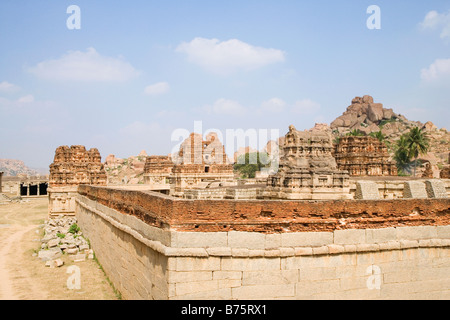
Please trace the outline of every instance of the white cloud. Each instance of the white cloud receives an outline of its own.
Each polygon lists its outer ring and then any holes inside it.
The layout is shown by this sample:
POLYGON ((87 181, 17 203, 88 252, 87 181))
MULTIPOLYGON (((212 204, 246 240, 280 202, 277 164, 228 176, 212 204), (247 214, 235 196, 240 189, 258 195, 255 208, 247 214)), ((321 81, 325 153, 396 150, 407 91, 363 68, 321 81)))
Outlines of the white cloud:
POLYGON ((29 94, 29 95, 24 96, 18 99, 17 102, 20 103, 31 103, 35 101, 34 96, 29 94))
POLYGON ((291 110, 293 113, 302 114, 312 114, 320 110, 321 106, 320 104, 316 102, 309 99, 306 99, 302 100, 296 101, 291 110))
POLYGON ((220 41, 216 39, 195 38, 190 43, 182 42, 176 49, 177 52, 181 52, 187 54, 189 61, 200 66, 209 71, 215 73, 225 75, 232 73, 238 70, 253 70, 275 63, 285 61, 285 55, 282 51, 270 48, 256 47, 236 39, 232 39, 227 41, 220 41))
POLYGON ((219 99, 212 105, 205 106, 202 111, 206 111, 209 114, 226 115, 239 116, 243 116, 247 111, 248 110, 236 101, 230 100, 229 100, 223 98, 219 99))
POLYGON ((170 88, 169 84, 166 82, 160 82, 155 84, 147 86, 144 91, 146 95, 160 95, 165 94, 169 92, 170 88))
POLYGON ((281 99, 277 98, 272 98, 271 100, 265 101, 261 104, 260 112, 264 113, 262 114, 269 113, 277 113, 281 112, 285 109, 286 103, 286 102, 281 99))
POLYGON ((450 59, 437 59, 427 68, 421 69, 421 79, 428 83, 435 83, 444 81, 448 82, 450 79, 450 59))
POLYGON ((21 88, 16 85, 12 84, 6 81, 4 81, 0 83, 0 92, 5 93, 10 93, 19 91, 20 89, 21 88))
POLYGON ((428 12, 424 19, 420 24, 420 27, 424 30, 430 29, 433 30, 440 29, 440 37, 443 39, 450 38, 450 11, 446 13, 439 13, 435 10, 428 12))
POLYGON ((161 131, 161 126, 157 123, 155 122, 147 124, 140 121, 136 121, 120 129, 120 134, 130 137, 143 137, 145 138, 152 135, 156 134, 161 131))
POLYGON ((76 51, 72 51, 55 60, 47 60, 39 63, 35 66, 27 70, 40 78, 48 80, 67 81, 105 82, 121 82, 126 81, 137 76, 140 73, 132 66, 121 58, 113 58, 100 55, 94 48, 88 48, 86 52, 76 51))

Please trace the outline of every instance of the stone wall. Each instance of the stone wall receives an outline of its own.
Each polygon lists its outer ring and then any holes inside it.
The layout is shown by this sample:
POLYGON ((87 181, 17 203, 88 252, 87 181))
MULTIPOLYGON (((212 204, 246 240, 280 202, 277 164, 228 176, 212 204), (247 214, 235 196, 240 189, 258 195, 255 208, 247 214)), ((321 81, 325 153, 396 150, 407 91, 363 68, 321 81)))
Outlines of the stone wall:
POLYGON ((337 209, 338 201, 312 202, 272 201, 279 208, 270 215, 265 201, 219 201, 183 200, 153 193, 136 192, 96 187, 80 186, 77 201, 77 218, 84 234, 88 237, 98 259, 110 279, 126 299, 371 299, 450 299, 450 223, 449 219, 450 199, 378 201, 344 201, 337 209), (285 229, 301 217, 308 228, 296 231, 285 229), (332 226, 331 215, 340 222, 332 228, 310 228, 319 225, 317 219, 332 226), (235 226, 222 225, 231 215, 236 219, 235 226), (199 226, 219 225, 206 232, 199 226), (248 216, 242 218, 243 211, 232 211, 247 207, 248 216), (300 214, 295 219, 287 213, 295 210, 300 214), (215 214, 218 208, 226 202, 230 204, 215 214), (281 218, 285 221, 283 229, 279 229, 281 218), (250 214, 257 211, 260 220, 250 214), (205 215, 209 217, 208 222, 203 221, 205 215), (400 216, 414 218, 403 220, 400 216), (364 213, 360 210, 364 207, 368 208, 364 213), (246 225, 244 232, 239 226, 246 225), (304 211, 297 211, 304 205, 304 211), (219 218, 227 212, 226 218, 219 218), (363 219, 372 223, 362 223, 363 219), (211 211, 206 210, 212 205, 211 211))

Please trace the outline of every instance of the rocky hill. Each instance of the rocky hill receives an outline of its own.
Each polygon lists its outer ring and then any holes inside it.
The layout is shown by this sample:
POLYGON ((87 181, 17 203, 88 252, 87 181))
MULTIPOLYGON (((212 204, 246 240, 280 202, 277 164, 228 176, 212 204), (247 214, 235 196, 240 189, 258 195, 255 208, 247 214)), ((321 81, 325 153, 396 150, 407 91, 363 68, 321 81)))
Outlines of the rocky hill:
POLYGON ((3 171, 5 176, 16 176, 20 174, 23 174, 32 176, 45 174, 47 173, 42 172, 42 170, 37 171, 39 170, 32 169, 26 166, 24 162, 20 160, 6 159, 0 159, 0 171, 3 171))
MULTIPOLYGON (((408 120, 405 116, 396 113, 391 109, 384 108, 383 104, 374 102, 374 99, 367 95, 362 97, 357 97, 353 99, 351 104, 344 113, 330 124, 330 128, 335 137, 343 136, 354 130, 358 130, 366 134, 380 131, 384 134, 391 145, 405 133, 414 127, 418 127, 425 131, 430 140, 430 149, 427 155, 420 158, 425 162, 430 162, 436 177, 440 169, 447 164, 450 150, 450 133, 445 128, 439 129, 431 122, 423 123, 419 121, 414 121, 408 120)), ((391 147, 390 152, 394 153, 391 147)))

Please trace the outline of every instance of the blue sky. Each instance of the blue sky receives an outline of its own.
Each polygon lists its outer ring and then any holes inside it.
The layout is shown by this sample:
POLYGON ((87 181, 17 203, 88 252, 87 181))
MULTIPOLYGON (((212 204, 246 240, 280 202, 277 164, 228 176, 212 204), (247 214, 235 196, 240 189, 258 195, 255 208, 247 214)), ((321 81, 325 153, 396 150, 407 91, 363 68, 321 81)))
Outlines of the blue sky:
POLYGON ((202 121, 203 129, 278 129, 283 136, 291 123, 299 129, 309 129, 317 122, 329 123, 342 114, 355 96, 372 95, 375 100, 412 120, 432 121, 439 127, 450 129, 450 1, 298 1, 241 0, 237 1, 80 1, 43 1, 1 0, 0 8, 0 158, 22 159, 31 167, 48 167, 58 146, 79 144, 100 149, 103 159, 109 154, 126 157, 146 150, 148 154, 168 154, 178 142, 171 141, 171 135, 178 127, 193 131, 195 121, 202 121), (371 15, 366 12, 369 5, 377 5, 381 10, 381 30, 369 30, 365 23, 371 15), (66 12, 70 4, 80 7, 81 30, 68 30, 66 20, 72 15, 66 12))

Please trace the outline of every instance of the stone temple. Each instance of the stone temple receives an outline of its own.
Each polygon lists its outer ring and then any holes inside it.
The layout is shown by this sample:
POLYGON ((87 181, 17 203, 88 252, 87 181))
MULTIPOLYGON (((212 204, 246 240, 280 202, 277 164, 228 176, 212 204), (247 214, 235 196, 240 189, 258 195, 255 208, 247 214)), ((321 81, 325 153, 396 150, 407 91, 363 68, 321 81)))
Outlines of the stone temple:
POLYGON ((349 176, 347 171, 338 169, 337 164, 332 154, 333 146, 330 134, 318 131, 312 132, 305 132, 298 131, 291 125, 288 132, 285 137, 285 141, 281 151, 283 155, 280 159, 279 171, 268 178, 268 185, 264 193, 264 198, 273 199, 308 200, 349 199, 349 176))
POLYGON ((170 156, 147 156, 144 168, 144 183, 150 185, 169 185, 172 172, 172 169, 174 165, 172 161, 170 156))
POLYGON ((77 145, 72 147, 64 146, 58 147, 55 152, 54 162, 50 166, 49 187, 48 191, 49 199, 49 215, 58 215, 60 214, 71 215, 75 214, 75 202, 78 186, 83 184, 90 185, 96 185, 105 186, 107 182, 106 172, 102 163, 99 151, 95 148, 88 150, 83 146, 77 145))
POLYGON ((351 176, 397 176, 397 168, 394 162, 390 160, 390 157, 386 145, 375 138, 370 136, 347 136, 341 138, 335 147, 333 155, 335 158, 339 169, 348 171, 351 176))
POLYGON ((192 133, 181 145, 179 152, 173 155, 172 158, 174 165, 172 169, 172 181, 173 189, 171 193, 176 196, 181 196, 185 189, 204 188, 215 182, 233 182, 234 178, 233 166, 231 165, 225 152, 225 148, 218 138, 217 134, 211 132, 204 141, 201 134, 192 133))

